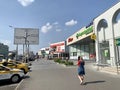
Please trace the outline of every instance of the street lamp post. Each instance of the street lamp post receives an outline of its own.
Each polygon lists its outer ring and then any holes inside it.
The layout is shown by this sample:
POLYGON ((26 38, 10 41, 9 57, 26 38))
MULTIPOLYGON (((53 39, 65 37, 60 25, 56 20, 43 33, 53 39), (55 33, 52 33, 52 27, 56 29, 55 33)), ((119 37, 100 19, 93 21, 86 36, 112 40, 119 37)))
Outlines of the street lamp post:
MULTIPOLYGON (((16 46, 16 59, 17 61, 18 53, 18 43, 16 46)), ((8 26, 13 29, 14 29, 14 27, 10 25, 8 26)))

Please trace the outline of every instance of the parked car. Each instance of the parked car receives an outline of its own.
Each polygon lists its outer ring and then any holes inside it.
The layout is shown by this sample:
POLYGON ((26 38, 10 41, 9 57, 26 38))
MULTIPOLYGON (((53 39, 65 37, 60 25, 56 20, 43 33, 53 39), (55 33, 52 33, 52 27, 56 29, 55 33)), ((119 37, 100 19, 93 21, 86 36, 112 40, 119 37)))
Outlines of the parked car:
POLYGON ((0 62, 0 64, 1 64, 10 68, 14 68, 23 70, 23 71, 25 75, 28 71, 29 73, 29 68, 27 64, 23 63, 19 63, 7 61, 4 61, 0 62))
POLYGON ((12 69, 8 67, 1 65, 0 66, 0 80, 9 80, 13 83, 16 83, 20 81, 24 76, 24 72, 22 70, 18 69, 12 69))
POLYGON ((32 64, 30 63, 26 63, 19 61, 13 60, 9 60, 7 61, 12 63, 19 64, 23 64, 28 67, 29 71, 30 69, 32 64))

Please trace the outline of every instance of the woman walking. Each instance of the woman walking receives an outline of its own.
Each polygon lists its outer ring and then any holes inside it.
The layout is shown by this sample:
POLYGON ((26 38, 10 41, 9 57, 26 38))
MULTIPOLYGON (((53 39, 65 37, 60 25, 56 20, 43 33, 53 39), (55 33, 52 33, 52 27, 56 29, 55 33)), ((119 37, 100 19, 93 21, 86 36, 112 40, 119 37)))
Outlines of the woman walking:
POLYGON ((81 86, 83 83, 85 72, 85 71, 84 67, 85 63, 82 57, 80 55, 78 58, 78 64, 77 62, 78 68, 78 77, 80 81, 81 86))

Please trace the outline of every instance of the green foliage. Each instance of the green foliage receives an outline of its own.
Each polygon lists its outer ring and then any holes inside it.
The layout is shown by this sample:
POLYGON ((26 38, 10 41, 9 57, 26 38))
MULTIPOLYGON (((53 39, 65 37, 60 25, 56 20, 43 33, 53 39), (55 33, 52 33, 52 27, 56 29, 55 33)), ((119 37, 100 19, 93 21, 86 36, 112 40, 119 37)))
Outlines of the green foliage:
POLYGON ((56 62, 60 63, 61 59, 60 58, 56 58, 55 57, 54 62, 56 62))
POLYGON ((60 64, 64 64, 68 66, 69 65, 74 65, 73 61, 63 60, 59 58, 55 58, 54 61, 55 62, 56 62, 60 64))
POLYGON ((65 62, 65 65, 73 65, 73 62, 71 61, 67 61, 69 62, 65 62))

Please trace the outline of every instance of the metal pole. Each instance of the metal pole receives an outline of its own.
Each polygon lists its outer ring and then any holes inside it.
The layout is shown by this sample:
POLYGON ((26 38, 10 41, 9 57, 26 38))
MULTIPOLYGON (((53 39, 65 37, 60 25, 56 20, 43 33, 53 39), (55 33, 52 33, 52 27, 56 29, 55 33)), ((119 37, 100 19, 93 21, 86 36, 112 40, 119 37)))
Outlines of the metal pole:
POLYGON ((16 46, 16 59, 17 61, 18 53, 18 43, 16 46))
POLYGON ((26 44, 27 40, 27 32, 25 32, 25 38, 24 36, 25 40, 25 47, 26 45, 25 52, 25 61, 27 64, 27 42, 26 44))
POLYGON ((24 43, 23 45, 23 56, 24 54, 24 43))
POLYGON ((28 53, 27 51, 28 57, 28 64, 29 62, 29 40, 28 43, 28 53))
POLYGON ((25 37, 25 41, 26 49, 26 59, 25 57, 26 60, 26 64, 27 62, 27 46, 26 39, 25 37))

